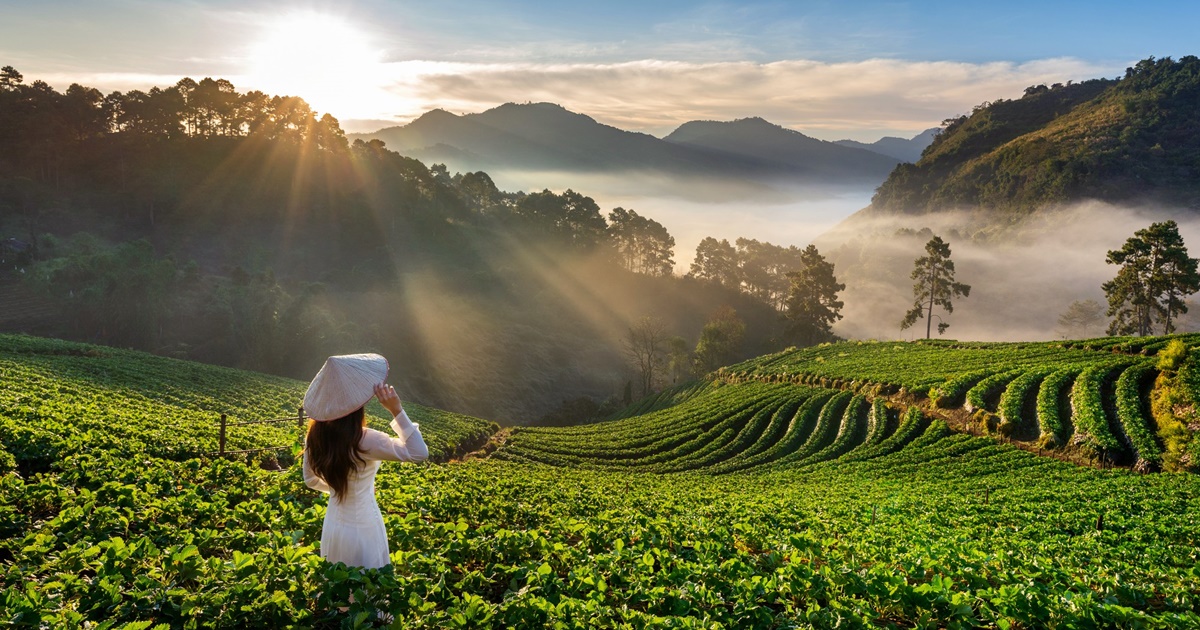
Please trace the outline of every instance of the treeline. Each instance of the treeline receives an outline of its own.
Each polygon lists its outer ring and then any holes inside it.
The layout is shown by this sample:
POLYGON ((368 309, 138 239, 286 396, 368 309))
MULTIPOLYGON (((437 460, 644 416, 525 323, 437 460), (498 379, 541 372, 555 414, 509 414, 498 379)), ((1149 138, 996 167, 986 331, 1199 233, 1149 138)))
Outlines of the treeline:
POLYGON ((346 150, 347 141, 338 121, 330 114, 318 116, 303 99, 291 96, 269 96, 258 90, 240 94, 229 80, 205 78, 198 82, 186 77, 170 87, 104 94, 97 89, 73 83, 61 94, 39 79, 25 85, 23 75, 12 66, 4 66, 0 71, 0 108, 5 120, 0 141, 26 154, 116 133, 172 139, 187 137, 261 137, 266 139, 311 142, 326 150, 346 150))
POLYGON ((733 245, 726 239, 718 240, 712 237, 706 237, 697 246, 696 255, 688 273, 690 277, 713 282, 726 287, 739 289, 780 310, 784 310, 790 285, 788 273, 803 270, 806 265, 803 255, 805 251, 795 246, 784 247, 748 238, 737 238, 733 245))

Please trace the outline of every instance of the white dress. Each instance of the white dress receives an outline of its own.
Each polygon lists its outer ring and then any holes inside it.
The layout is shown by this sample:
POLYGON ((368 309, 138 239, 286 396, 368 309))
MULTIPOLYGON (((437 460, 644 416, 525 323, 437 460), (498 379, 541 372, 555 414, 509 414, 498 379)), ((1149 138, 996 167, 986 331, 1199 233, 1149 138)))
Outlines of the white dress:
MULTIPOLYGON (((360 442, 366 464, 350 475, 345 496, 331 495, 323 526, 320 550, 320 554, 329 561, 367 568, 378 568, 390 564, 388 540, 381 513, 375 498, 374 481, 381 461, 424 461, 428 456, 428 450, 419 431, 419 425, 412 423, 402 408, 390 425, 397 437, 366 427, 360 442)), ((304 481, 310 488, 330 494, 331 487, 313 471, 309 464, 308 457, 304 457, 304 481)))

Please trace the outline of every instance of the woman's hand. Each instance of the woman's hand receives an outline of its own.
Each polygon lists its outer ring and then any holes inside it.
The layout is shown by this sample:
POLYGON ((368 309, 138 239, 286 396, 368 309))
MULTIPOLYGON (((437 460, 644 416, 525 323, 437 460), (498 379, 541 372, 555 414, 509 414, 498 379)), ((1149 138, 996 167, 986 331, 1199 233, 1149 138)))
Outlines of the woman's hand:
POLYGON ((394 388, 390 385, 383 383, 379 383, 374 386, 374 391, 377 398, 382 405, 386 409, 394 416, 398 415, 401 411, 401 402, 394 388))

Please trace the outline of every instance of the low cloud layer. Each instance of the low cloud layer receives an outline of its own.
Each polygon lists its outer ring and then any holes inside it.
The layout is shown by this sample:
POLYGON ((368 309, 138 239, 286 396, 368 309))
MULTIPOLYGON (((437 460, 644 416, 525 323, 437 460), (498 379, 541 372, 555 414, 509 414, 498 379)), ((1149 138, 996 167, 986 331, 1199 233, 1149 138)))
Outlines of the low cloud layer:
MULTIPOLYGON (((913 303, 911 272, 929 237, 895 236, 896 228, 929 228, 951 245, 957 281, 972 285, 970 297, 954 299, 954 313, 934 310, 949 325, 945 338, 994 341, 1049 340, 1062 337, 1057 319, 1073 301, 1090 299, 1107 304, 1101 285, 1115 276, 1118 267, 1104 262, 1108 251, 1119 249, 1134 232, 1166 219, 1176 220, 1192 257, 1200 256, 1200 220, 1191 212, 1159 207, 1130 208, 1091 202, 1046 215, 1007 234, 984 241, 970 239, 972 215, 950 213, 917 217, 891 217, 868 221, 854 219, 837 232, 818 239, 818 247, 835 261, 838 277, 848 286, 842 296, 846 306, 834 332, 849 338, 904 339, 925 337, 925 320, 905 332, 899 329, 900 321, 913 303)), ((1200 305, 1178 322, 1180 331, 1200 330, 1200 305)))

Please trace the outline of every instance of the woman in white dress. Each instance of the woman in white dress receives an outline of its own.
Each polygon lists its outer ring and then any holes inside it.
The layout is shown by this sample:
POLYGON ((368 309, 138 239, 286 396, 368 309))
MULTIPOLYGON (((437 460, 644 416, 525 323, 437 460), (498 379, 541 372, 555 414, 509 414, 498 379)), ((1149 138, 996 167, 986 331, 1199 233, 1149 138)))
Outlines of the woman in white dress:
POLYGON ((313 489, 331 494, 323 525, 320 554, 329 561, 367 568, 379 568, 391 563, 386 530, 374 493, 374 480, 381 461, 424 461, 429 455, 417 424, 408 418, 393 387, 385 383, 389 365, 381 355, 361 354, 330 357, 310 385, 305 397, 305 410, 310 418, 303 457, 304 482, 313 489), (391 425, 395 436, 366 427, 364 406, 374 396, 394 416, 391 425))

